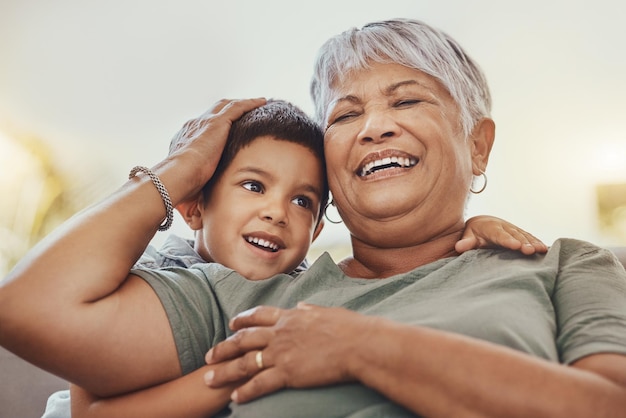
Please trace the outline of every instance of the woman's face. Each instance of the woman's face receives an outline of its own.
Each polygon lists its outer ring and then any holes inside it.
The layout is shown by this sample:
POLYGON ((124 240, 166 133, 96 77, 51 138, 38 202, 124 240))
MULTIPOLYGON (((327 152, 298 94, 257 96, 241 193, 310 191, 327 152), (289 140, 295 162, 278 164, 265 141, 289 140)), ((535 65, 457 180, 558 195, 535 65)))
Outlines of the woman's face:
POLYGON ((472 177, 472 160, 473 140, 464 138, 460 124, 458 107, 447 91, 436 79, 421 72, 398 64, 375 64, 371 68, 352 73, 335 89, 326 116, 325 150, 330 188, 337 207, 353 237, 377 246, 411 245, 447 232, 462 225, 464 206, 472 177))

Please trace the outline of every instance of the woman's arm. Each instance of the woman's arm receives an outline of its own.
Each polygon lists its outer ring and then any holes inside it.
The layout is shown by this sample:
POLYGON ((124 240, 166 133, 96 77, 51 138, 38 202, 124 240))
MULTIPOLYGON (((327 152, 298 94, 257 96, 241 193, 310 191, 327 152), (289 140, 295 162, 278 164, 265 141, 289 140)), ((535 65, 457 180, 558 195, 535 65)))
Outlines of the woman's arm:
POLYGON ((109 398, 98 398, 78 386, 71 385, 72 418, 123 418, 127 417, 131 418, 147 416, 154 418, 198 418, 212 416, 224 408, 229 402, 233 386, 216 389, 209 388, 204 384, 203 375, 210 369, 208 365, 183 377, 160 385, 128 394, 109 398))
MULTIPOLYGON (((3 282, 0 288, 0 344, 37 365, 69 380, 100 396, 108 396, 164 382, 180 375, 180 368, 169 323, 159 300, 146 282, 134 276, 128 276, 129 271, 155 233, 165 214, 163 201, 151 180, 146 175, 139 175, 128 182, 110 197, 72 218, 40 243, 20 262, 3 282)), ((263 99, 234 101, 222 101, 206 114, 187 123, 181 132, 178 150, 153 168, 167 189, 174 205, 197 195, 216 167, 231 124, 245 112, 264 103, 263 99)))
POLYGON ((205 378, 210 386, 215 387, 252 375, 251 380, 233 392, 233 400, 244 402, 285 387, 312 387, 351 381, 358 381, 417 413, 427 416, 558 417, 617 417, 626 410, 626 356, 614 354, 600 354, 589 356, 575 363, 572 367, 541 360, 505 347, 459 335, 431 329, 398 324, 385 319, 367 316, 340 308, 325 308, 302 304, 297 309, 285 310, 269 307, 259 307, 238 316, 232 322, 233 329, 242 331, 212 349, 206 356, 209 364, 235 359, 217 365, 205 378), (255 360, 261 349, 264 369, 260 372, 255 360))

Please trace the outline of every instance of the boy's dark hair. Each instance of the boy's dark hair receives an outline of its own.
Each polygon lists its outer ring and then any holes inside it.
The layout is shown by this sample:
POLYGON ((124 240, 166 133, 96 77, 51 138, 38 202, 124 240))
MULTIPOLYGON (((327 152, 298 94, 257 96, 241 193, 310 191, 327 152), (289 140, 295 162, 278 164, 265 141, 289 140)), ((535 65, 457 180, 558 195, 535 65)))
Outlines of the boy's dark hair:
POLYGON ((318 221, 321 220, 329 195, 324 154, 323 141, 324 134, 320 126, 297 106, 285 101, 271 99, 265 104, 246 113, 232 124, 226 144, 216 169, 211 179, 203 188, 203 196, 206 203, 208 199, 213 185, 221 176, 240 150, 248 145, 258 138, 264 136, 270 136, 275 139, 295 143, 308 148, 321 163, 323 179, 322 183, 323 187, 320 199, 320 212, 318 221))

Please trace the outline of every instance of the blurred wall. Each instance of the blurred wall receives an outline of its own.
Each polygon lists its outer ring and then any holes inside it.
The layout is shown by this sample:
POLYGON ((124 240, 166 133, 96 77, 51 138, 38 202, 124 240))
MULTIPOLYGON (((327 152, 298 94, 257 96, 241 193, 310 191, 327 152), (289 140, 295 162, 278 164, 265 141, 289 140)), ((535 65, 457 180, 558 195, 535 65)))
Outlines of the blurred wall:
MULTIPOLYGON (((186 120, 201 113, 220 97, 277 97, 289 100, 312 112, 307 86, 317 48, 332 34, 373 20, 402 16, 422 19, 452 34, 484 68, 492 89, 497 136, 487 173, 490 180, 486 191, 472 199, 467 215, 486 213, 509 219, 549 243, 561 236, 577 237, 606 245, 626 244, 624 236, 599 227, 596 193, 597 184, 626 183, 626 120, 624 110, 626 62, 624 4, 608 0, 589 2, 567 0, 514 2, 452 0, 342 1, 320 0, 313 2, 271 1, 212 2, 203 0, 86 2, 78 0, 3 0, 0 4, 0 129, 7 138, 37 137, 45 147, 60 176, 70 179, 68 185, 79 202, 98 198, 123 183, 131 166, 155 164, 166 152, 169 139, 186 120)), ((25 190, 34 172, 20 169, 19 151, 0 140, 0 183, 25 190)), ((313 248, 315 252, 331 247, 347 248, 347 232, 329 223, 313 248)), ((7 237, 12 227, 19 200, 14 191, 2 191, 0 221, 7 237)), ((173 232, 189 234, 179 217, 173 232)))

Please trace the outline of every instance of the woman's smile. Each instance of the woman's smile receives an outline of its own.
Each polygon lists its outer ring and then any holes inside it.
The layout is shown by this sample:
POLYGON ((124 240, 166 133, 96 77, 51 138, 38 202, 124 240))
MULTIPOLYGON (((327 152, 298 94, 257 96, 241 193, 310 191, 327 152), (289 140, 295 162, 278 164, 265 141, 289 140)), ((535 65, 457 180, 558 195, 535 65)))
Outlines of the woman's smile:
POLYGON ((392 149, 368 154, 363 160, 356 171, 357 176, 369 180, 385 177, 390 175, 402 173, 418 164, 419 158, 402 151, 392 149))

